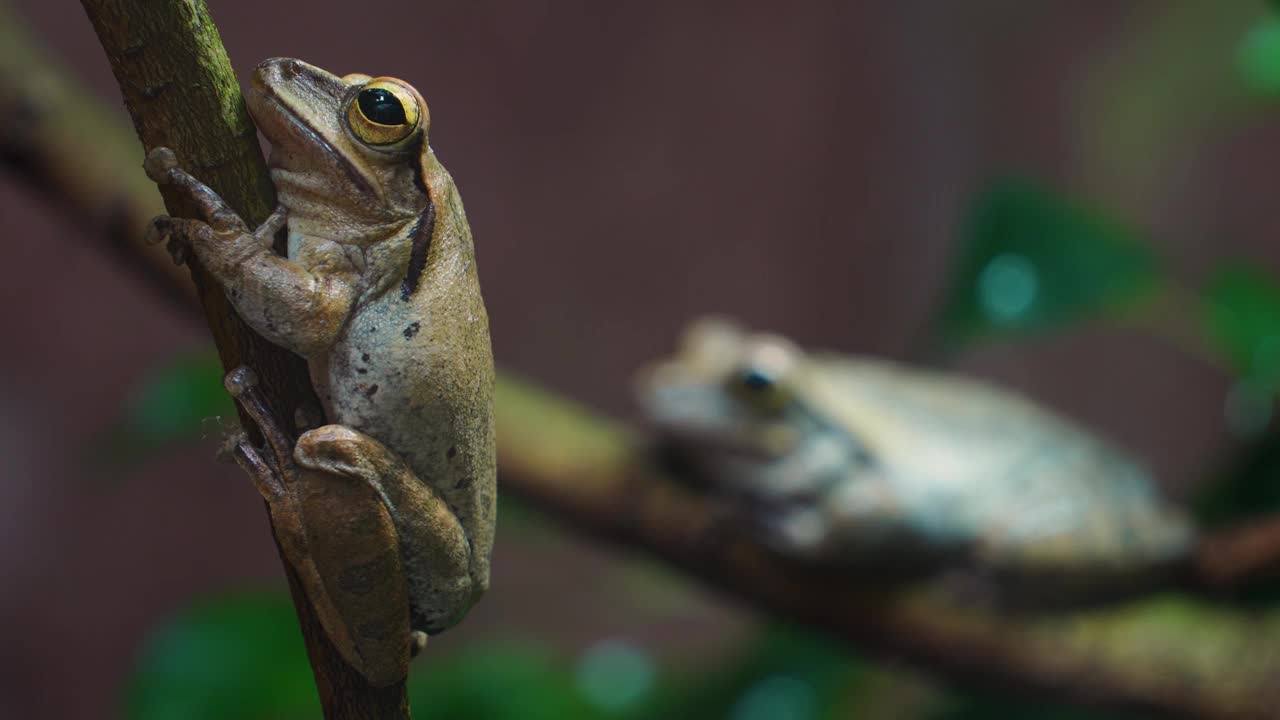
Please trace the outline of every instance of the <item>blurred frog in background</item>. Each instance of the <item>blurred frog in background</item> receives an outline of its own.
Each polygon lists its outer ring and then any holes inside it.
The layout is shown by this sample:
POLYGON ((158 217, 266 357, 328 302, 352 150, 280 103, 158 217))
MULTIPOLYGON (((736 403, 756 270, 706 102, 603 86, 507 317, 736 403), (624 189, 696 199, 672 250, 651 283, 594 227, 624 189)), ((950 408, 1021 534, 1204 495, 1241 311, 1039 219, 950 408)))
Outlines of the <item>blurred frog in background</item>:
POLYGON ((661 452, 681 479, 709 491, 728 506, 733 526, 779 556, 812 568, 915 578, 959 569, 1002 598, 1071 599, 1108 596, 1176 576, 1193 545, 1194 533, 1186 517, 1160 497, 1150 475, 1137 462, 1070 422, 1009 391, 956 375, 906 367, 885 361, 806 352, 778 335, 748 332, 723 319, 702 319, 689 326, 675 355, 643 371, 639 385, 642 404, 655 429, 661 452))

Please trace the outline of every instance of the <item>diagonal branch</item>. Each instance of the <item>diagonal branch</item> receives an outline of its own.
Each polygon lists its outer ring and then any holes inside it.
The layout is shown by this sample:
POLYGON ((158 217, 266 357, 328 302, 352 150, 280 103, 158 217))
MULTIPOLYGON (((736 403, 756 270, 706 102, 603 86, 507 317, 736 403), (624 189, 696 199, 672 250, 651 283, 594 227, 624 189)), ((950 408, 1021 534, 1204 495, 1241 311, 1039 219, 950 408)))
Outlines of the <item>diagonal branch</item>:
MULTIPOLYGON (((234 74, 203 0, 82 0, 114 72, 139 139, 146 150, 161 146, 173 148, 184 167, 219 193, 252 227, 258 225, 275 208, 274 192, 234 74)), ((190 274, 225 370, 251 366, 262 379, 262 388, 274 408, 319 407, 303 360, 254 334, 233 310, 218 283, 191 258, 190 274)), ((281 553, 326 718, 377 719, 410 717, 403 680, 386 688, 373 688, 342 659, 325 634, 285 554, 281 553)), ((180 217, 198 217, 193 206, 170 187, 161 188, 169 214, 180 217)), ((241 409, 241 424, 260 443, 258 430, 241 409)), ((141 154, 135 154, 132 166, 141 163, 141 154)))
MULTIPOLYGON (((652 552, 701 581, 711 583, 754 606, 870 648, 901 657, 969 683, 1007 692, 1010 687, 1107 707, 1144 709, 1172 717, 1218 720, 1275 717, 1280 690, 1280 611, 1249 613, 1178 596, 1153 597, 1108 608, 1034 619, 1006 617, 974 607, 955 607, 919 588, 896 591, 833 585, 831 579, 804 576, 741 541, 709 549, 703 539, 711 520, 709 509, 651 468, 629 430, 508 376, 501 377, 497 398, 503 490, 530 500, 568 524, 599 537, 652 552)), ((145 217, 150 187, 122 196, 117 189, 121 175, 141 174, 133 147, 127 166, 85 180, 75 194, 66 183, 40 185, 55 203, 81 211, 108 197, 130 208, 129 216, 145 217)), ((102 159, 121 135, 104 120, 83 156, 102 159)), ((25 149, 32 158, 48 158, 64 145, 55 128, 25 149)), ((1226 577, 1239 570, 1241 553, 1227 550, 1228 559, 1211 559, 1226 577)), ((1261 536, 1239 535, 1251 567, 1259 564, 1254 553, 1261 536)), ((139 265, 167 262, 167 258, 138 252, 133 259, 139 265)), ((0 72, 0 102, 13 83, 0 72)), ((88 96, 67 84, 67 98, 88 96)), ((11 46, 0 42, 0 57, 11 46)))

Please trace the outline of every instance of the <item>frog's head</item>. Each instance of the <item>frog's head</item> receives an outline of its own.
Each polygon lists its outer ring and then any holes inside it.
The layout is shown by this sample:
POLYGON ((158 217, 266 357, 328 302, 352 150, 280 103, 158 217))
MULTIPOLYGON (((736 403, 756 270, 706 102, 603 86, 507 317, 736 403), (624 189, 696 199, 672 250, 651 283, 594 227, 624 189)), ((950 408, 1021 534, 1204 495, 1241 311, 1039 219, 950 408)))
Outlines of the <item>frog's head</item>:
POLYGON ((807 356, 793 343, 777 335, 748 333, 724 319, 708 318, 695 321, 685 332, 676 354, 642 371, 639 381, 640 401, 663 442, 676 451, 694 451, 705 460, 714 455, 748 462, 771 461, 792 451, 814 418, 803 400, 806 386, 807 356))
POLYGON ((422 181, 422 156, 427 151, 428 105, 414 88, 399 79, 355 74, 339 77, 304 62, 288 58, 271 58, 258 65, 245 100, 256 124, 272 145, 269 164, 282 203, 290 209, 290 224, 302 232, 347 243, 378 234, 370 231, 411 221, 421 216, 428 201, 422 181))

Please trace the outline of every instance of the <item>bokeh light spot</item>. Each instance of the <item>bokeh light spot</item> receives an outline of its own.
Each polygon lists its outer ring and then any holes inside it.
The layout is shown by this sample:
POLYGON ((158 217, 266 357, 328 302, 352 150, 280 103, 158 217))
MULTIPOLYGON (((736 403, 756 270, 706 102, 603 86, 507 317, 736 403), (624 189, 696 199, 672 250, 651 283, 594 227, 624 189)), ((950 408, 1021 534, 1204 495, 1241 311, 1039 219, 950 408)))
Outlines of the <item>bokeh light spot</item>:
POLYGON ((815 690, 807 683, 791 676, 775 675, 764 678, 749 688, 735 704, 731 713, 731 720, 812 720, 817 717, 818 705, 815 690))
POLYGON ((1033 263, 1023 255, 1006 252, 990 260, 980 273, 977 287, 980 305, 991 322, 998 324, 1013 324, 1025 317, 1035 303, 1040 290, 1039 276, 1033 263))
POLYGON ((609 711, 620 710, 640 700, 653 684, 655 672, 653 662, 649 655, 631 643, 614 639, 608 639, 597 643, 585 652, 578 662, 576 673, 577 684, 584 697, 596 706, 609 711))

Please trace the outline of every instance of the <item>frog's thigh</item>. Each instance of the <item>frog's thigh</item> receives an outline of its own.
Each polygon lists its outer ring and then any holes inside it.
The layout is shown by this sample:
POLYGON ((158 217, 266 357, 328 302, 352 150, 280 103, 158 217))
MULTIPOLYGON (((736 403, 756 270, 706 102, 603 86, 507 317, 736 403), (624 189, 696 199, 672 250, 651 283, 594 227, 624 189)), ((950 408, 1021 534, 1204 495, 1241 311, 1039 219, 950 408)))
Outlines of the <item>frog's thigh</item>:
POLYGON ((295 449, 295 458, 300 465, 350 479, 361 480, 360 486, 372 489, 390 512, 395 532, 400 542, 399 552, 413 613, 412 629, 434 633, 451 626, 464 615, 474 601, 473 583, 470 575, 471 549, 463 529, 448 505, 395 454, 375 439, 343 425, 328 425, 303 433, 295 449))
POLYGON ((328 635, 345 659, 375 686, 385 686, 402 679, 407 671, 410 649, 409 600, 393 518, 372 487, 343 475, 322 470, 304 469, 297 473, 294 488, 306 546, 306 567, 299 567, 299 575, 328 635))

